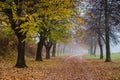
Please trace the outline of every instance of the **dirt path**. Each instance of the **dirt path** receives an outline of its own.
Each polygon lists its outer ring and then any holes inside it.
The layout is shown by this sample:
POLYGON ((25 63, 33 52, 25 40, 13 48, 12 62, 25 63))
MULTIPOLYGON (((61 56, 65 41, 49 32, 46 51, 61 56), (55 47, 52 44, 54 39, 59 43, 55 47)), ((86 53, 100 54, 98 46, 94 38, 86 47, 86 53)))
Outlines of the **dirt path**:
POLYGON ((98 79, 97 78, 93 68, 92 69, 91 64, 86 61, 83 57, 83 55, 72 55, 64 58, 61 59, 63 60, 61 64, 62 65, 58 67, 52 72, 51 72, 45 80, 100 80, 98 79))
POLYGON ((29 67, 27 68, 21 69, 12 67, 13 65, 14 64, 7 63, 7 64, 4 62, 0 62, 0 80, 120 80, 119 75, 119 70, 118 72, 119 65, 118 68, 114 66, 118 65, 118 63, 104 63, 103 61, 99 60, 95 60, 91 61, 84 59, 84 55, 71 55, 69 56, 65 56, 53 58, 49 60, 45 60, 42 62, 37 62, 33 60, 28 60, 27 62, 29 67), (116 73, 118 74, 118 79, 116 79, 116 73), (115 77, 114 79, 110 79, 114 77, 115 77), (113 66, 112 68, 111 65, 113 65, 113 66))

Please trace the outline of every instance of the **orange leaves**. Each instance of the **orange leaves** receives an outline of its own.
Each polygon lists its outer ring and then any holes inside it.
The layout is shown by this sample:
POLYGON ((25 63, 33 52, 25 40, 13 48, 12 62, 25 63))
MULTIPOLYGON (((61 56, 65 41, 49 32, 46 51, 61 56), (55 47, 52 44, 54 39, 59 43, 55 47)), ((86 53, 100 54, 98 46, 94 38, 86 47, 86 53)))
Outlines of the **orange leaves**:
POLYGON ((120 61, 116 61, 111 63, 106 63, 100 60, 89 60, 89 62, 93 68, 93 69, 97 75, 97 76, 99 79, 100 80, 119 80, 120 70, 119 71, 120 65, 119 66, 120 62, 120 61))
POLYGON ((22 69, 21 69, 10 67, 11 66, 10 62, 9 64, 6 64, 6 62, 0 62, 0 80, 4 79, 5 80, 38 80, 119 80, 120 78, 120 61, 116 61, 111 63, 106 63, 100 60, 86 60, 85 61, 84 56, 76 55, 78 56, 68 56, 52 58, 51 60, 47 60, 43 62, 36 62, 32 59, 27 58, 28 64, 30 67, 22 69))

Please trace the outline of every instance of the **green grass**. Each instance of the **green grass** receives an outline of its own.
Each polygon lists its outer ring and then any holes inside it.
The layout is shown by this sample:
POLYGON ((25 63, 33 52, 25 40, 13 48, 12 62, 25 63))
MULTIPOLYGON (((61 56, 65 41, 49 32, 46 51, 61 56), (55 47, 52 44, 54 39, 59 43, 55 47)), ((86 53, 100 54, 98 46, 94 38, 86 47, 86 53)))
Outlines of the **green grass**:
MULTIPOLYGON (((114 60, 120 60, 120 53, 112 53, 111 55, 111 59, 114 60)), ((88 55, 84 58, 89 59, 99 59, 100 58, 98 54, 97 56, 92 55, 88 55)), ((105 58, 107 56, 104 56, 104 60, 105 58)))
POLYGON ((99 59, 99 58, 98 54, 97 56, 92 55, 88 55, 84 57, 87 59, 99 59))
POLYGON ((111 59, 114 60, 120 60, 120 53, 115 53, 111 54, 111 59))

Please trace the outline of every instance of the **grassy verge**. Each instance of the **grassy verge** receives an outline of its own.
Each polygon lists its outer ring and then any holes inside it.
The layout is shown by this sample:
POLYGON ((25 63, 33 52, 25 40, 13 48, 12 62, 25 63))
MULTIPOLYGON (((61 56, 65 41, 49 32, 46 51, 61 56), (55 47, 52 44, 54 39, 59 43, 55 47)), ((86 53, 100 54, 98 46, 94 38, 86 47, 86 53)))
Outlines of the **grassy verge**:
MULTIPOLYGON (((120 60, 120 53, 112 53, 111 55, 111 59, 114 60, 120 60)), ((101 57, 99 55, 93 56, 95 55, 88 55, 84 58, 89 59, 99 59, 101 57)), ((106 56, 104 54, 104 60, 106 56)))

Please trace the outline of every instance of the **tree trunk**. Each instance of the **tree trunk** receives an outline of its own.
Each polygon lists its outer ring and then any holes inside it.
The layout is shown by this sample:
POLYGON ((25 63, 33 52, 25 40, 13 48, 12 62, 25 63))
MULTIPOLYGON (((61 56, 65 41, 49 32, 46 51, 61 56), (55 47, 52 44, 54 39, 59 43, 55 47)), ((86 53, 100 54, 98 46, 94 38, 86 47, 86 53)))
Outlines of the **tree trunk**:
POLYGON ((15 67, 20 68, 22 68, 27 67, 25 61, 25 42, 22 41, 26 38, 20 37, 18 35, 18 42, 19 40, 18 45, 18 52, 17 61, 15 67))
POLYGON ((56 43, 53 44, 52 56, 53 57, 57 56, 55 55, 56 53, 56 43))
POLYGON ((63 54, 65 54, 65 50, 66 46, 64 44, 63 46, 63 54))
POLYGON ((106 58, 105 62, 111 62, 110 49, 110 40, 109 36, 110 32, 110 28, 108 22, 108 15, 109 17, 108 12, 108 0, 105 0, 105 7, 104 5, 105 9, 105 29, 106 43, 106 58))
POLYGON ((103 46, 102 45, 100 36, 98 36, 98 42, 100 50, 100 59, 103 59, 103 46))
POLYGON ((40 40, 37 45, 37 50, 36 57, 36 61, 42 61, 42 51, 44 43, 44 39, 41 37, 40 36, 40 40))
MULTIPOLYGON (((14 21, 13 16, 12 9, 8 9, 4 11, 6 12, 5 13, 8 17, 9 21, 11 25, 12 30, 14 31, 16 36, 17 36, 18 40, 18 52, 17 61, 15 67, 20 68, 22 68, 27 67, 25 61, 25 42, 22 41, 26 38, 26 33, 24 34, 20 32, 21 29, 20 28, 18 29, 15 28, 18 27, 25 21, 21 22, 23 21, 19 21, 19 24, 16 24, 16 21, 14 21)), ((20 14, 20 13, 19 12, 19 14, 20 14)))
POLYGON ((92 56, 94 52, 93 51, 93 36, 90 41, 90 53, 92 56))
POLYGON ((46 59, 50 59, 50 47, 46 47, 46 59))
POLYGON ((95 41, 94 48, 94 56, 96 56, 96 49, 97 43, 95 41))
POLYGON ((46 59, 50 59, 50 51, 52 46, 52 42, 51 41, 48 41, 44 42, 44 45, 46 49, 46 59))
POLYGON ((56 53, 58 57, 59 55, 59 44, 57 44, 56 47, 56 53))
POLYGON ((102 38, 101 25, 101 21, 102 11, 102 4, 100 4, 100 10, 99 14, 99 18, 98 22, 99 20, 98 25, 98 43, 100 51, 100 59, 103 59, 104 55, 103 57, 103 47, 101 39, 102 40, 103 39, 104 42, 103 36, 102 38))

